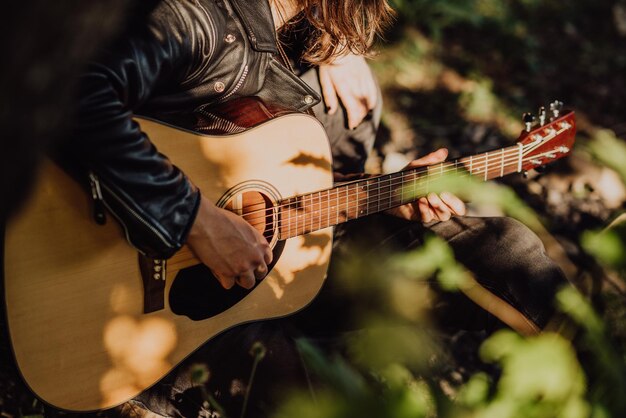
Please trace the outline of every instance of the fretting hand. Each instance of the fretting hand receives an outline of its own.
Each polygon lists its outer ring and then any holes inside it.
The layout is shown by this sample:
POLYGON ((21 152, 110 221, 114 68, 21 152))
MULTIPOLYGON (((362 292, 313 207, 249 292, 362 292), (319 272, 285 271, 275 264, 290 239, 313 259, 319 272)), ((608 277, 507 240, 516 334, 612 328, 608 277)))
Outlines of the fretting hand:
MULTIPOLYGON (((405 219, 419 221, 426 223, 433 221, 445 221, 450 219, 454 215, 464 215, 466 211, 465 204, 458 197, 451 193, 447 192, 443 192, 439 194, 430 193, 414 202, 388 210, 386 213, 405 219)), ((448 152, 444 147, 436 151, 409 163, 406 168, 414 168, 427 166, 443 162, 447 158, 448 152)))

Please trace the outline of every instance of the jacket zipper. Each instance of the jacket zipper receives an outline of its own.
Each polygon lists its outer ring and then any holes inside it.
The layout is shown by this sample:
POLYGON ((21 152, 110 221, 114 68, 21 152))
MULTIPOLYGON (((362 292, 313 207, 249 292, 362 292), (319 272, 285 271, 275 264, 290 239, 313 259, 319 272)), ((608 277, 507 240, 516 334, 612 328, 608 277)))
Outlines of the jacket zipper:
POLYGON ((220 101, 223 101, 227 99, 237 92, 242 85, 246 78, 249 70, 249 66, 245 65, 241 78, 239 79, 237 83, 231 91, 220 99, 220 101))
POLYGON ((103 226, 106 222, 106 216, 104 203, 101 191, 100 184, 97 177, 93 172, 89 172, 89 178, 92 198, 93 200, 93 217, 96 223, 103 226))
MULTIPOLYGON (((126 211, 147 228, 169 248, 174 248, 162 234, 145 220, 132 208, 125 202, 109 187, 105 184, 100 182, 98 176, 94 173, 90 171, 89 175, 94 203, 94 217, 97 223, 102 224, 106 221, 104 209, 105 205, 115 216, 115 213, 104 200, 102 195, 101 188, 103 188, 123 206, 126 211), (98 221, 103 218, 102 222, 98 221)), ((116 216, 126 231, 128 241, 130 241, 128 234, 128 229, 119 216, 116 216)))

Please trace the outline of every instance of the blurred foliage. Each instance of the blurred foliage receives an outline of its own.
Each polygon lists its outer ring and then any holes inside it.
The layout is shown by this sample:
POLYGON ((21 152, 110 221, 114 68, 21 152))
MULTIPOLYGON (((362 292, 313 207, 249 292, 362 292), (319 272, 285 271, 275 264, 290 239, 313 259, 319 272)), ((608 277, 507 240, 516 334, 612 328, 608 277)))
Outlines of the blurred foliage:
MULTIPOLYGON (((482 362, 495 364, 500 373, 476 373, 451 393, 445 393, 433 374, 432 362, 444 349, 436 337, 436 330, 428 320, 425 283, 434 277, 447 292, 463 289, 472 275, 455 261, 452 251, 443 240, 430 236, 417 249, 390 257, 381 265, 360 258, 346 266, 343 277, 344 285, 365 300, 377 302, 368 304, 367 315, 362 315, 361 330, 348 337, 344 356, 328 357, 307 341, 301 341, 299 347, 307 363, 319 379, 321 386, 314 399, 306 392, 293 393, 275 416, 280 417, 300 416, 309 418, 346 417, 473 417, 488 418, 527 417, 548 418, 621 417, 626 409, 626 375, 625 352, 614 346, 607 330, 615 324, 605 322, 584 296, 572 287, 564 288, 558 295, 558 306, 580 330, 576 345, 560 334, 548 332, 532 337, 524 337, 510 330, 502 330, 489 337, 479 349, 482 362)), ((461 193, 470 193, 482 203, 497 204, 506 212, 531 223, 539 221, 508 188, 451 177, 442 177, 441 183, 432 186, 461 193)), ((589 245, 601 260, 614 250, 610 242, 589 245)), ((605 235, 596 234, 582 240, 602 240, 605 235)))
MULTIPOLYGON (((477 408, 479 417, 588 417, 590 408, 584 397, 586 391, 585 378, 574 351, 568 342, 557 335, 546 334, 530 339, 525 339, 510 331, 500 331, 487 340, 481 348, 481 355, 485 361, 499 362, 502 368, 502 375, 497 384, 494 396, 490 398, 486 396, 483 399, 484 404, 477 408)), ((477 406, 475 398, 472 403, 477 406)))

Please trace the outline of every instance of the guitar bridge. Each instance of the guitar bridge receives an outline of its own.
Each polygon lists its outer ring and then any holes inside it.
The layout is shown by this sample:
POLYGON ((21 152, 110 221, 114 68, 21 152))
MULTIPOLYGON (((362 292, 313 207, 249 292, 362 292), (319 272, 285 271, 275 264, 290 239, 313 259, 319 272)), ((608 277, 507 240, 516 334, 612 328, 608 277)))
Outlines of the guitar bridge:
POLYGON ((167 260, 153 259, 139 253, 138 260, 143 283, 144 295, 144 313, 149 313, 164 309, 166 274, 167 260))

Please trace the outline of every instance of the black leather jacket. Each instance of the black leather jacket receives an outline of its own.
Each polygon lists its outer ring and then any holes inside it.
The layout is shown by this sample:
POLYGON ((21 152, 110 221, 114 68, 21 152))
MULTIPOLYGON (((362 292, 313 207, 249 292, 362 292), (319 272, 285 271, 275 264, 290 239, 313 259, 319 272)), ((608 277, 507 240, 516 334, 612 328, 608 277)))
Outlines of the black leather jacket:
POLYGON ((164 155, 160 154, 132 120, 133 114, 142 114, 169 121, 177 115, 192 112, 202 106, 242 96, 256 95, 265 100, 303 111, 320 101, 319 95, 282 65, 277 49, 271 12, 267 0, 163 0, 148 14, 147 23, 130 28, 88 68, 82 78, 76 131, 65 150, 91 172, 92 186, 99 185, 105 204, 123 224, 131 243, 149 257, 168 258, 183 245, 194 220, 199 203, 199 190, 164 155))

